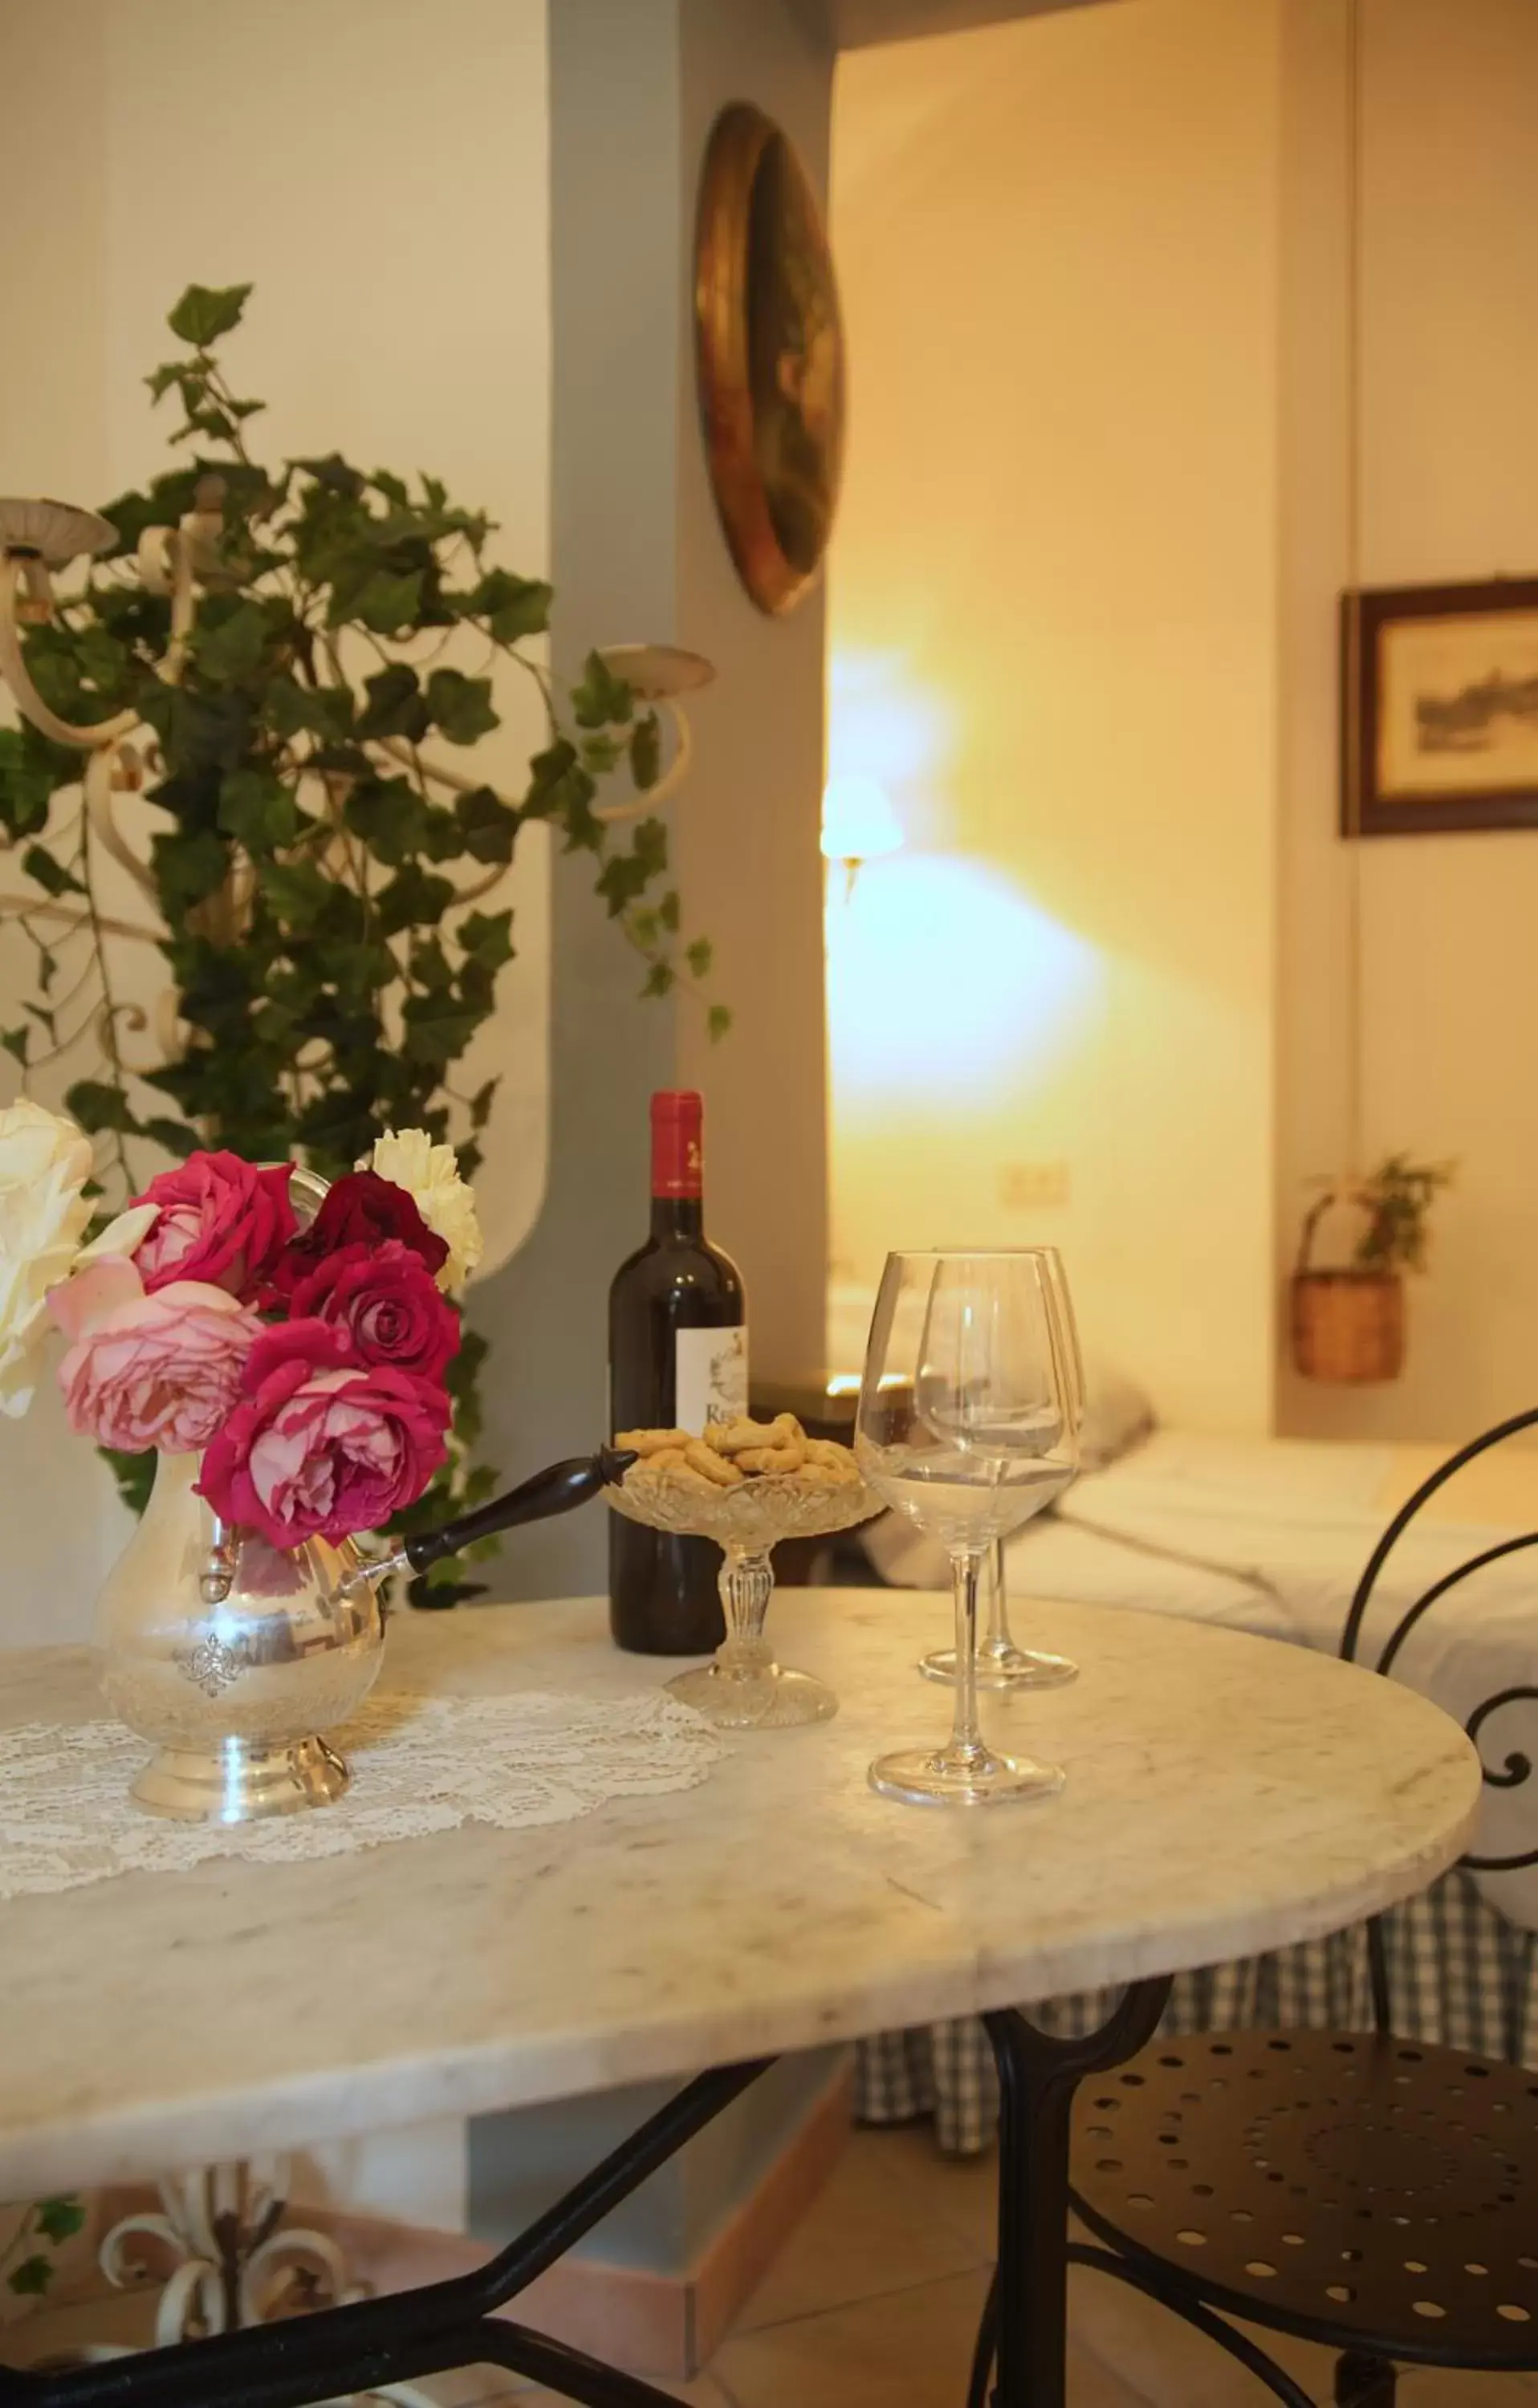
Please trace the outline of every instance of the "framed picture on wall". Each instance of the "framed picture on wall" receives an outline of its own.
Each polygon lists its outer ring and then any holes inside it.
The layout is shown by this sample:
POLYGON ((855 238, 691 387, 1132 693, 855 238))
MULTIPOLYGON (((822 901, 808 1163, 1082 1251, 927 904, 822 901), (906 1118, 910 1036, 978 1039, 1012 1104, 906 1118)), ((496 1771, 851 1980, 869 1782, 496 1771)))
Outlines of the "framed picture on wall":
POLYGON ((1350 592, 1342 596, 1342 832, 1346 838, 1538 826, 1538 578, 1350 592))
POLYGON ((698 394, 711 479, 726 541, 746 592, 766 613, 784 613, 810 590, 826 548, 837 505, 844 428, 844 348, 833 265, 816 194, 788 136, 757 108, 742 102, 726 108, 712 128, 701 176, 696 250, 696 315, 698 394))

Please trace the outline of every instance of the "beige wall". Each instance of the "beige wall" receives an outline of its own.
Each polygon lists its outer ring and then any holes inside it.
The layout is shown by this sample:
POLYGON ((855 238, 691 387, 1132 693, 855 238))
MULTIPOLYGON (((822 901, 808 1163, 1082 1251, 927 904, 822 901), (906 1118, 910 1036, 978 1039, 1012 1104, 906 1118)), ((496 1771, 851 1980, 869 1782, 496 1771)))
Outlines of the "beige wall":
MULTIPOLYGON (((1538 7, 1530 0, 1362 0, 1361 575, 1368 584, 1475 579, 1538 568, 1538 7)), ((1534 1401, 1538 1373, 1538 1268, 1531 1234, 1538 1184, 1538 1088, 1530 1065, 1538 1008, 1538 835, 1516 833, 1378 840, 1359 847, 1364 1024, 1364 1158, 1400 1148, 1460 1159, 1459 1190, 1438 1208, 1434 1276, 1415 1290, 1408 1374, 1399 1386, 1358 1393, 1310 1387, 1283 1370, 1280 1426, 1293 1431, 1459 1438, 1534 1401)), ((1286 83, 1285 492, 1287 549, 1282 634, 1286 697, 1278 1240, 1289 1245, 1308 1176, 1345 1167, 1348 1150, 1347 853, 1335 841, 1333 595, 1347 575, 1344 285, 1344 0, 1291 0, 1286 83)))
MULTIPOLYGON (((0 314, 8 340, 0 389, 0 491, 57 493, 94 504, 164 465, 172 410, 151 411, 142 376, 175 348, 163 318, 186 283, 255 280, 247 325, 229 346, 239 389, 271 398, 252 435, 274 454, 341 448, 364 465, 431 469, 500 522, 503 556, 527 574, 549 566, 550 321, 545 10, 538 0, 458 0, 434 16, 413 0, 270 0, 258 40, 241 13, 156 0, 88 0, 50 12, 0 0, 0 73, 20 187, 46 196, 0 264, 0 314), (67 164, 57 150, 58 93, 73 93, 67 164)), ((102 1471, 44 1397, 29 1423, 0 1426, 0 1474, 11 1577, 0 1607, 0 1642, 85 1635, 95 1585, 123 1530, 102 1471)), ((549 867, 543 830, 530 831, 512 892, 520 949, 496 1029, 482 1039, 470 1078, 506 1073, 483 1187, 494 1254, 509 1252, 532 1225, 543 1193, 548 1105, 549 867)), ((539 735, 521 680, 503 695, 510 724, 494 743, 511 779, 539 735)), ((121 965, 122 986, 151 1002, 162 982, 155 954, 137 951, 121 965)), ((25 950, 14 936, 0 949, 0 979, 13 996, 25 950)))
POLYGON ((1171 1417, 1217 1427, 1264 1427, 1272 1400, 1272 1130, 1278 10, 1272 0, 1141 0, 844 58, 839 69, 833 206, 854 374, 850 469, 830 589, 833 767, 882 776, 907 827, 909 850, 829 899, 833 1249, 839 1275, 871 1279, 890 1244, 1061 1242, 1089 1335, 1145 1380, 1171 1417), (1065 1202, 1032 1202, 1031 1166, 1068 1182, 1065 1202))

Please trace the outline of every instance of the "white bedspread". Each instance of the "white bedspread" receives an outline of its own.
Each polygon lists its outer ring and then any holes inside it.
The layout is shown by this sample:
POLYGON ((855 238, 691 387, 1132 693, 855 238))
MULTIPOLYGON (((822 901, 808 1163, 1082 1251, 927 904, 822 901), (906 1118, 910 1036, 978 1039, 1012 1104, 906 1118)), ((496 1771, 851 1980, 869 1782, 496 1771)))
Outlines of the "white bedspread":
MULTIPOLYGON (((1028 1644, 1028 1597, 1054 1597, 1183 1615, 1332 1651, 1338 1647, 1356 1582, 1405 1485, 1395 1481, 1395 1451, 1364 1445, 1210 1438, 1161 1431, 1110 1468, 1083 1477, 1050 1517, 1017 1535, 1007 1555, 1016 1635, 1028 1644)), ((1480 1570, 1429 1611, 1399 1655, 1393 1672, 1465 1724, 1483 1701, 1508 1688, 1538 1692, 1538 1547, 1480 1570)), ((1502 1525, 1440 1519, 1412 1526, 1381 1576, 1358 1655, 1369 1666, 1402 1612, 1437 1579, 1520 1527, 1538 1528, 1538 1455, 1531 1456, 1531 1515, 1502 1525)), ((1498 1857, 1538 1845, 1538 1778, 1510 1788, 1488 1787, 1475 1853, 1498 1857)), ((891 1517, 871 1528, 868 1549, 884 1576, 904 1585, 944 1586, 948 1574, 940 1549, 891 1517)), ((1538 1697, 1531 1694, 1491 1713, 1480 1738, 1486 1764, 1497 1769, 1518 1749, 1538 1764, 1538 1697)), ((1538 1930, 1538 1871, 1480 1874, 1488 1900, 1514 1920, 1538 1930)))

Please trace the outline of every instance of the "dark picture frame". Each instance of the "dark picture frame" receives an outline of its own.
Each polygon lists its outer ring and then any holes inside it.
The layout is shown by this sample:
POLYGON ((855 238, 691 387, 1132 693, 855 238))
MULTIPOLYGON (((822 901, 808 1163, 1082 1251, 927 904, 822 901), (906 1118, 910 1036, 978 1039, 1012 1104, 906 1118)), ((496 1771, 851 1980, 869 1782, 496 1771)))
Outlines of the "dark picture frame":
POLYGON ((844 343, 832 259, 816 194, 788 136, 750 103, 735 103, 721 112, 709 139, 699 191, 695 265, 697 365, 700 413, 712 489, 727 545, 748 595, 767 613, 783 614, 800 601, 817 576, 833 525, 841 468, 845 410, 844 343))
POLYGON ((1503 578, 1486 581, 1349 591, 1341 597, 1341 832, 1347 838, 1538 826, 1538 578, 1503 578))

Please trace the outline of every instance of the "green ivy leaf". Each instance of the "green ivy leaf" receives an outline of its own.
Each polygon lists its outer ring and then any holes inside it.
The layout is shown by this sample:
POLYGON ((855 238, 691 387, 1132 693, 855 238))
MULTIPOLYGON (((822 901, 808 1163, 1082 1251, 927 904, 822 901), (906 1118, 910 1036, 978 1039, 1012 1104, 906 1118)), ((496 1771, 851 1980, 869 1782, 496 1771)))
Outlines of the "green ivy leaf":
POLYGON ((713 958, 713 949, 709 939, 702 938, 694 940, 685 948, 685 960, 692 976, 697 980, 703 980, 710 972, 713 958))
POLYGON ((487 865, 511 863, 521 816, 488 786, 482 786, 456 798, 455 816, 467 853, 474 859, 487 865))
POLYGON ((268 853, 293 840, 299 828, 299 811, 293 793, 273 772, 258 768, 242 768, 225 774, 220 789, 219 825, 223 833, 240 841, 252 854, 268 853))
POLYGON ((187 834, 160 835, 153 838, 151 850, 151 863, 167 917, 174 925, 189 910, 217 892, 229 872, 230 857, 227 843, 212 829, 199 829, 187 834))
POLYGON ((435 925, 454 900, 454 889, 450 880, 426 872, 414 861, 406 864, 375 899, 375 918, 381 934, 387 937, 414 925, 435 925))
POLYGON ((628 753, 632 780, 638 791, 648 791, 656 783, 660 771, 660 731, 657 713, 649 710, 636 724, 629 738, 628 753))
POLYGON ((676 891, 670 890, 661 897, 657 910, 660 925, 670 934, 676 934, 680 925, 681 911, 680 897, 676 891))
POLYGON ((58 2195, 41 2200, 34 2210, 38 2229, 49 2240, 56 2245, 73 2237, 83 2229, 86 2222, 86 2213, 82 2201, 75 2195, 58 2195))
POLYGON ((303 732, 340 740, 352 731, 352 696, 344 689, 332 687, 311 688, 280 672, 268 680, 263 704, 263 721, 284 740, 303 732))
POLYGON ((328 624, 335 627, 352 619, 379 635, 394 636, 413 624, 421 606, 423 580, 421 573, 395 574, 378 568, 368 575, 356 592, 349 595, 334 587, 328 613, 328 624))
POLYGON ((433 993, 444 994, 453 987, 454 974, 437 935, 414 944, 410 956, 410 972, 414 981, 433 993))
POLYGON ((426 707, 431 719, 449 741, 463 745, 473 744, 501 724, 491 701, 491 680, 484 678, 472 679, 453 668, 438 668, 430 673, 426 692, 426 707))
POLYGON ((398 867, 422 849, 429 820, 429 809, 414 786, 405 778, 369 778, 353 788, 344 807, 344 818, 350 829, 364 839, 377 858, 388 867, 398 867))
POLYGON ((628 724, 634 712, 634 695, 628 684, 611 671, 598 652, 594 651, 585 659, 582 678, 571 690, 571 707, 578 725, 587 730, 612 724, 628 724))
POLYGON ((493 638, 509 644, 547 631, 553 589, 542 580, 524 579, 497 567, 485 573, 470 595, 467 607, 472 615, 485 619, 493 638))
POLYGON ((132 1108, 126 1094, 116 1086, 103 1081, 84 1080, 71 1085, 65 1097, 65 1109, 87 1133, 93 1135, 107 1131, 132 1132, 135 1124, 132 1108))
POLYGON ((522 807, 528 817, 562 820, 569 828, 583 825, 591 819, 590 805, 597 791, 592 776, 581 767, 575 748, 563 738, 532 758, 530 784, 522 807))
POLYGON ((0 821, 15 838, 45 827, 55 785, 65 781, 64 776, 55 774, 49 747, 33 732, 0 727, 0 821))
POLYGON ((416 743, 426 732, 432 718, 427 700, 423 696, 416 671, 402 662, 391 666, 364 681, 368 702, 356 723, 356 734, 360 741, 391 738, 416 743))
POLYGON ((707 1018, 708 1034, 711 1043, 716 1043, 726 1035, 732 1025, 732 1014, 728 1007, 716 1002, 710 1007, 707 1018))
POLYGON ((301 935, 313 929, 329 903, 335 890, 332 882, 309 860, 285 863, 272 862, 263 864, 260 874, 260 892, 269 906, 289 927, 301 935))
POLYGON ((663 960, 650 966, 640 992, 644 997, 663 997, 670 992, 676 982, 676 975, 671 966, 663 960))
POLYGON ((239 324, 245 303, 253 287, 249 283, 223 288, 207 288, 195 283, 188 287, 166 319, 169 329, 182 340, 203 350, 239 324))
POLYGON ((467 915, 458 929, 458 941, 467 958, 473 961, 481 968, 493 973, 512 958, 514 950, 510 935, 512 913, 510 909, 494 914, 473 911, 467 915))
POLYGON ((7 2286, 11 2292, 19 2296, 41 2296, 47 2292, 54 2279, 55 2269, 51 2260, 44 2255, 36 2253, 22 2259, 7 2276, 7 2286))
MULTIPOLYGON (((488 1080, 472 1097, 469 1108, 470 1124, 473 1130, 480 1133, 488 1124, 494 1099, 501 1082, 499 1074, 488 1080)), ((462 1175, 466 1175, 461 1163, 462 1175)))
POLYGON ((0 1044, 7 1051, 24 1070, 28 1067, 30 1051, 31 1030, 23 1025, 0 1033, 0 1044))
POLYGON ((449 996, 432 994, 409 997, 402 1009, 402 1050, 408 1060, 425 1064, 441 1070, 463 1053, 485 1017, 482 1010, 466 1009, 449 996))
POLYGON ((38 843, 28 845, 22 856, 21 866, 23 873, 53 898, 67 894, 86 895, 87 889, 81 880, 60 863, 38 843))
POLYGON ((111 1469, 122 1500, 136 1515, 143 1515, 153 1488, 158 1457, 153 1449, 138 1454, 128 1454, 99 1447, 96 1452, 111 1469))
POLYGON ((350 501, 359 501, 366 491, 367 480, 338 452, 326 456, 297 459, 293 465, 306 473, 323 493, 338 495, 350 501))
POLYGON ((198 1131, 185 1123, 174 1121, 165 1116, 153 1116, 144 1123, 139 1133, 180 1159, 185 1159, 199 1149, 201 1141, 198 1131))
POLYGON ((227 686, 244 683, 254 675, 272 634, 263 604, 246 598, 215 618, 201 614, 192 639, 192 649, 199 674, 216 685, 227 686))

